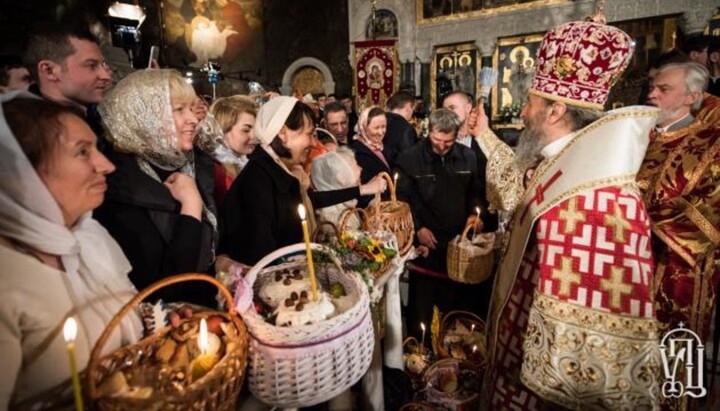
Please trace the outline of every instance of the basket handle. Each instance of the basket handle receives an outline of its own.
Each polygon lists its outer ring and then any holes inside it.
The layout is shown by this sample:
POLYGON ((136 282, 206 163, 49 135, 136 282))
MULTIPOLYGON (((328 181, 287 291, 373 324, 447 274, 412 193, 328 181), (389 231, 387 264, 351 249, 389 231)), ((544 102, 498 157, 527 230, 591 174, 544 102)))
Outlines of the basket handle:
POLYGON ((469 234, 470 229, 474 227, 474 224, 470 223, 467 223, 464 229, 460 238, 460 242, 464 241, 467 237, 468 232, 469 234))
MULTIPOLYGON (((382 172, 378 174, 378 175, 385 179, 387 183, 388 188, 390 191, 391 201, 395 202, 396 200, 397 202, 396 191, 396 187, 393 180, 390 175, 386 172, 382 172)), ((376 196, 376 203, 379 203, 379 199, 380 195, 376 193, 375 198, 376 196)))
POLYGON ((367 230, 369 229, 369 220, 366 211, 360 208, 350 208, 342 212, 340 219, 339 225, 338 227, 340 231, 346 231, 346 227, 348 222, 351 215, 355 214, 359 214, 361 217, 361 228, 367 230))
POLYGON ((203 281, 208 282, 216 286, 224 298, 228 307, 228 313, 231 317, 235 315, 235 311, 231 294, 225 286, 215 278, 205 274, 191 273, 172 276, 165 278, 154 283, 142 290, 123 306, 119 312, 112 318, 98 339, 91 352, 87 368, 87 381, 89 398, 93 400, 98 397, 94 370, 98 367, 100 358, 99 357, 102 350, 111 334, 120 323, 123 318, 143 300, 159 289, 178 283, 190 281, 203 281))
POLYGON ((337 226, 331 222, 329 221, 319 221, 316 223, 316 227, 311 236, 313 242, 317 242, 317 238, 321 231, 321 227, 326 225, 330 227, 333 231, 335 235, 339 240, 340 236, 340 233, 337 226))
MULTIPOLYGON (((269 254, 256 263, 248 272, 245 277, 251 289, 260 271, 277 259, 286 255, 300 251, 304 251, 306 247, 304 243, 298 243, 280 248, 269 254)), ((344 273, 342 266, 336 255, 327 247, 323 245, 315 243, 311 243, 311 249, 313 250, 322 252, 330 256, 332 261, 340 271, 344 273)))
POLYGON ((468 311, 460 310, 454 310, 445 314, 442 319, 440 325, 440 334, 443 334, 445 329, 445 325, 449 320, 452 316, 459 315, 463 315, 469 317, 473 320, 479 324, 486 324, 480 317, 473 313, 468 311))

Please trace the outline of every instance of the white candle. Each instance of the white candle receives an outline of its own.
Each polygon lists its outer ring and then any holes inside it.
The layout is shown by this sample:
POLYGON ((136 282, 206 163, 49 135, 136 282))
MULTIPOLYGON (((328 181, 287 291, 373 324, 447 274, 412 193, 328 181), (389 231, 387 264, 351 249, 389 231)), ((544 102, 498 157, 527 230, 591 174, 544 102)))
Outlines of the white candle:
POLYGON ((311 249, 309 232, 307 223, 306 218, 306 211, 303 205, 301 203, 298 207, 298 213, 300 217, 303 231, 303 235, 306 248, 306 256, 310 278, 313 295, 313 301, 317 301, 318 299, 317 285, 315 275, 314 264, 311 249))
POLYGON ((70 362, 72 382, 75 402, 76 411, 83 411, 84 409, 78 371, 75 356, 75 341, 77 334, 77 324, 74 317, 70 317, 64 322, 63 332, 66 343, 70 362))
POLYGON ((479 206, 475 208, 476 212, 476 215, 477 219, 475 224, 473 228, 473 235, 471 241, 476 235, 476 231, 477 225, 480 219, 481 210, 479 206))

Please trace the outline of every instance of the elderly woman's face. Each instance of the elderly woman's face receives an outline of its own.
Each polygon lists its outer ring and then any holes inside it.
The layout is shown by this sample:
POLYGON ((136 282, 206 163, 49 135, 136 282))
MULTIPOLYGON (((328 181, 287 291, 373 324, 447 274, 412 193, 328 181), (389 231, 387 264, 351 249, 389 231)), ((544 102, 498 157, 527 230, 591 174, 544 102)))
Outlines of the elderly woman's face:
POLYGON ((382 143, 386 130, 387 126, 386 115, 379 115, 370 119, 368 123, 368 133, 367 137, 371 142, 376 143, 382 143))
POLYGON ((196 127, 198 123, 198 120, 192 109, 193 109, 193 102, 189 101, 183 102, 175 100, 171 100, 171 104, 173 116, 176 128, 177 148, 183 151, 189 151, 193 149, 193 143, 196 133, 196 127))
POLYGON ((236 122, 230 130, 225 134, 225 138, 229 146, 235 153, 247 155, 251 154, 255 147, 254 134, 253 130, 255 121, 255 116, 246 112, 244 112, 239 114, 236 122))
POLYGON ((294 165, 304 164, 307 159, 312 143, 314 131, 314 127, 311 120, 305 116, 302 129, 296 130, 292 130, 285 126, 281 129, 280 135, 285 145, 290 151, 292 156, 290 162, 294 165))
POLYGON ((54 150, 37 170, 38 174, 61 209, 67 226, 73 226, 78 219, 83 214, 96 208, 103 202, 107 186, 105 176, 113 171, 115 167, 97 148, 95 135, 85 122, 77 116, 68 114, 60 116, 60 121, 63 127, 58 143, 54 150))

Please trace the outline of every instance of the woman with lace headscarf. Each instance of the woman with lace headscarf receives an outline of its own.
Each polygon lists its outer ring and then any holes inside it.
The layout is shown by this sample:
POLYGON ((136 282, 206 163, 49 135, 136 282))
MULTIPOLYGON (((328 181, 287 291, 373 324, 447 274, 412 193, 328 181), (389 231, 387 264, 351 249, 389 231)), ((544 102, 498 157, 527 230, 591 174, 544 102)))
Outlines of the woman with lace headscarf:
MULTIPOLYGON (((376 106, 365 109, 361 114, 358 120, 358 132, 350 146, 355 151, 355 155, 358 165, 362 168, 361 181, 363 185, 382 172, 390 173, 389 163, 385 158, 383 154, 383 141, 387 127, 387 121, 384 110, 376 106)), ((365 208, 373 198, 372 196, 362 196, 358 202, 358 207, 365 208)), ((386 192, 384 199, 388 198, 386 192)))
MULTIPOLYGON (((175 70, 138 70, 121 80, 102 102, 100 109, 107 131, 107 137, 115 149, 108 155, 117 167, 116 172, 109 176, 106 200, 96 213, 96 217, 108 230, 119 243, 133 266, 129 277, 138 288, 144 288, 156 281, 175 274, 190 272, 209 272, 214 261, 217 235, 217 224, 213 194, 212 160, 192 150, 198 121, 191 108, 196 97, 194 90, 175 70)), ((156 295, 168 301, 188 301, 203 304, 212 304, 215 291, 200 282, 181 284, 166 288, 156 295)))
MULTIPOLYGON (((2 265, 0 297, 0 391, 0 409, 63 409, 73 401, 66 341, 63 337, 63 324, 71 316, 77 320, 78 332, 75 342, 76 361, 80 370, 85 368, 92 348, 111 319, 136 292, 127 275, 131 268, 119 245, 92 216, 92 211, 105 199, 106 177, 116 167, 96 148, 96 135, 75 111, 24 92, 0 95, 0 261, 2 265)), ((142 326, 139 317, 132 313, 125 317, 105 347, 112 350, 141 338, 142 326)))

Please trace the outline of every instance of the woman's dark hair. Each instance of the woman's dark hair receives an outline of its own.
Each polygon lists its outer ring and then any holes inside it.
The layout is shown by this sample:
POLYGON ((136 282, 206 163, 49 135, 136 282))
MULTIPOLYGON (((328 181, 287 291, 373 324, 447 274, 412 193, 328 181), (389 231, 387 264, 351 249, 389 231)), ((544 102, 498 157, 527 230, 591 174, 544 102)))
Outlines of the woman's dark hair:
POLYGON ((83 119, 75 109, 45 100, 30 98, 16 98, 3 104, 2 108, 7 122, 19 145, 34 168, 44 165, 57 146, 59 137, 66 129, 59 119, 64 115, 73 115, 83 119))
POLYGON ((366 126, 370 124, 371 120, 375 117, 382 115, 385 116, 386 114, 384 110, 379 107, 373 107, 368 113, 367 121, 366 126))
MULTIPOLYGON (((311 108, 306 104, 298 101, 289 114, 284 124, 292 131, 302 130, 305 124, 306 117, 309 124, 313 125, 314 114, 311 108)), ((291 158, 292 155, 289 149, 283 145, 282 140, 276 136, 271 142, 270 146, 277 155, 282 158, 291 158)))

